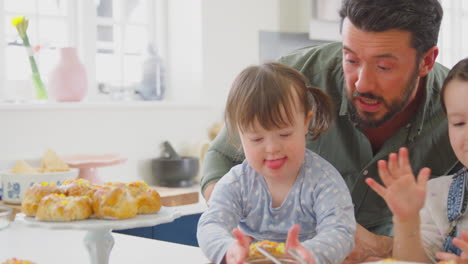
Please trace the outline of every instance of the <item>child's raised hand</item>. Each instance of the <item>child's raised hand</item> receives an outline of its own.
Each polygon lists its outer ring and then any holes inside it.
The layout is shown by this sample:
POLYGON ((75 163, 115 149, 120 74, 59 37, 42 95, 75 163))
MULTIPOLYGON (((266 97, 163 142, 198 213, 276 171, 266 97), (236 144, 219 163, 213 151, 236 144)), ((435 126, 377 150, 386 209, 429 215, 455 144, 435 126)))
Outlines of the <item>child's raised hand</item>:
POLYGON ((394 153, 390 153, 388 163, 382 159, 378 163, 378 169, 381 180, 385 186, 381 185, 371 178, 366 178, 366 183, 385 200, 389 208, 398 219, 403 221, 415 217, 419 217, 419 212, 424 204, 426 189, 426 183, 430 176, 430 168, 425 168, 421 169, 416 180, 413 174, 409 160, 408 150, 405 148, 400 148, 399 154, 394 153))
POLYGON ((252 238, 247 236, 241 232, 238 228, 234 228, 236 229, 233 229, 232 233, 236 239, 236 242, 231 245, 226 254, 226 263, 229 264, 242 264, 244 260, 248 257, 250 244, 251 243, 253 239, 252 238))
POLYGON ((294 250, 305 260, 307 264, 315 264, 315 261, 313 256, 311 252, 310 252, 300 243, 299 239, 299 235, 300 225, 294 224, 291 228, 288 233, 286 244, 286 253, 290 250, 294 250))
POLYGON ((462 250, 462 252, 460 256, 455 255, 455 254, 443 252, 438 252, 435 256, 441 260, 446 261, 454 260, 458 264, 468 264, 468 231, 461 231, 461 236, 453 239, 453 244, 457 247, 462 250))

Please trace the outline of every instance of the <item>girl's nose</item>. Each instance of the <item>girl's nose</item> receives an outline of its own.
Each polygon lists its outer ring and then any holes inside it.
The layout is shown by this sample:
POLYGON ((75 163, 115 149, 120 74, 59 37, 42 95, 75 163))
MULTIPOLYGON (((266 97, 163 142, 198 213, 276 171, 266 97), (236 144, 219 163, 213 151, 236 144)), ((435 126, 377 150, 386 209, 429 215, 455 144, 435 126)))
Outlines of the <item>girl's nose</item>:
POLYGON ((279 143, 273 139, 272 140, 268 140, 266 145, 266 149, 267 153, 275 153, 279 151, 280 151, 281 147, 279 143))

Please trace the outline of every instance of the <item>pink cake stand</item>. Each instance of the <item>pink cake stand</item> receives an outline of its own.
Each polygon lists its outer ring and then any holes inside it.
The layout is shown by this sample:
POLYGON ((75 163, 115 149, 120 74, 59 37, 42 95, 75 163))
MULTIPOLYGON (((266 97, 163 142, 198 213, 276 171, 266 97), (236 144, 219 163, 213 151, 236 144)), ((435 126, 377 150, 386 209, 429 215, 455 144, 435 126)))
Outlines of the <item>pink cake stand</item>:
POLYGON ((95 184, 100 184, 103 182, 97 177, 96 168, 101 167, 110 166, 120 164, 126 161, 127 158, 118 154, 104 154, 96 155, 83 154, 79 155, 74 155, 62 157, 65 163, 66 163, 72 168, 79 168, 79 178, 83 178, 89 180, 95 184))

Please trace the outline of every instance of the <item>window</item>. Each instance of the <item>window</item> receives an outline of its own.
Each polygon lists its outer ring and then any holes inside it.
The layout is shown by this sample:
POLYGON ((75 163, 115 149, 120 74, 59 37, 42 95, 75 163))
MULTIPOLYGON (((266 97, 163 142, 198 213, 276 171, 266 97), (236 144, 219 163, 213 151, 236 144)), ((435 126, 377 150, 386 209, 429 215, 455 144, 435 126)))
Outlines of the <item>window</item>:
POLYGON ((439 56, 438 61, 450 68, 454 66, 458 61, 468 56, 468 37, 465 29, 468 24, 468 2, 465 0, 440 0, 444 11, 444 17, 442 22, 438 45, 441 50, 439 56))
POLYGON ((0 101, 18 98, 31 98, 33 92, 31 80, 31 71, 26 52, 16 30, 11 24, 11 19, 16 16, 26 16, 29 20, 28 34, 43 81, 47 84, 48 75, 58 61, 59 47, 72 46, 77 48, 80 59, 86 67, 88 76, 88 99, 110 98, 110 93, 116 98, 139 99, 135 94, 135 90, 142 78, 142 64, 149 46, 156 47, 156 9, 157 1, 148 0, 1 0, 0 6, 0 42, 5 44, 0 48, 0 70, 0 88, 0 101))

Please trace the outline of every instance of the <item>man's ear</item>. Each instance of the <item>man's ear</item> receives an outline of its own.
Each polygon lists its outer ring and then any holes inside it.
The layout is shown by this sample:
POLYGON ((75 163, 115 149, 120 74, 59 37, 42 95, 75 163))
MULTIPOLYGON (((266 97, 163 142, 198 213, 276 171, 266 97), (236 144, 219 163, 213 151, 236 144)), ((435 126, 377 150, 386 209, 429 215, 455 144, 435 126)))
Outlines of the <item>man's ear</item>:
POLYGON ((433 68, 435 64, 437 56, 438 56, 439 50, 437 46, 434 46, 428 50, 423 56, 419 66, 419 72, 418 77, 423 77, 427 75, 433 68))

